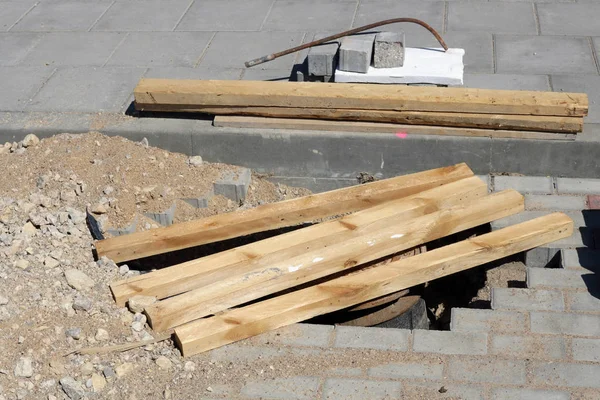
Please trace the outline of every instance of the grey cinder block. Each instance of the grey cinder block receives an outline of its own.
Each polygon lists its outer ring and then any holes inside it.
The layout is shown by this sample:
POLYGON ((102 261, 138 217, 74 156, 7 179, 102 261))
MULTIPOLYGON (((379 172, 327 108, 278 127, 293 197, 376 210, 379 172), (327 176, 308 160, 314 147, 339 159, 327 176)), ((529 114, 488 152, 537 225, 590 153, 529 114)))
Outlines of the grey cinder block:
POLYGON ((490 310, 480 309, 452 308, 451 313, 451 331, 474 332, 488 332, 492 331, 505 332, 522 332, 526 331, 527 325, 527 319, 524 313, 509 311, 490 310))
POLYGON ((563 311, 565 308, 562 292, 558 291, 540 290, 513 288, 492 288, 491 305, 493 310, 500 310, 541 311, 563 311))
POLYGON ((172 225, 176 208, 175 202, 170 208, 162 212, 158 213, 145 213, 144 215, 149 218, 164 226, 172 225))
POLYGON ((543 385, 549 382, 556 386, 594 388, 600 388, 600 379, 597 378, 600 374, 600 365, 584 364, 558 363, 554 362, 535 363, 532 367, 531 377, 533 385, 543 385))
POLYGON ((182 198, 181 200, 187 203, 193 207, 198 209, 202 208, 206 208, 208 207, 209 197, 200 197, 196 198, 182 198))
POLYGON ((376 349, 392 351, 407 351, 409 346, 410 330, 398 329, 393 329, 366 327, 337 326, 335 330, 335 337, 334 346, 346 348, 361 348, 376 349))
POLYGON ((247 168, 240 168, 239 172, 233 172, 228 174, 218 181, 213 184, 215 195, 221 195, 239 203, 245 200, 251 179, 251 171, 247 168))
POLYGON ((375 34, 367 34, 365 35, 361 35, 351 36, 343 38, 339 51, 339 69, 344 71, 366 73, 368 70, 371 64, 375 34))
POLYGON ((531 330, 533 333, 556 334, 562 334, 582 336, 600 336, 600 315, 577 314, 569 313, 537 312, 531 312, 530 316, 531 324, 531 330))
POLYGON ((308 71, 309 75, 320 76, 332 76, 337 66, 339 42, 335 41, 310 48, 307 56, 308 64, 308 71))
POLYGON ((405 51, 405 36, 403 31, 401 32, 381 32, 376 35, 374 45, 374 49, 373 66, 376 68, 394 68, 403 66, 405 51))

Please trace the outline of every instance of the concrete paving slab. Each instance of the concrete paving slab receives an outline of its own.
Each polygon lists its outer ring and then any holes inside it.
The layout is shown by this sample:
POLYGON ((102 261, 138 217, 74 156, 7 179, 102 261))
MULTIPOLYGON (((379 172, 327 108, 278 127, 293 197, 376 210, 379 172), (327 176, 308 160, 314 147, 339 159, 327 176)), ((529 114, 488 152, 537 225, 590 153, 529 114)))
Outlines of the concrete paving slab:
POLYGON ((93 27, 93 31, 173 31, 191 4, 193 0, 129 0, 123 1, 115 2, 93 27))
POLYGON ((576 4, 541 4, 537 6, 541 32, 542 35, 562 35, 585 36, 596 36, 600 35, 600 26, 597 22, 597 17, 600 13, 600 4, 596 3, 578 3, 576 4))
POLYGON ((0 33, 0 54, 0 66, 11 66, 19 64, 22 60, 39 41, 42 37, 42 33, 19 32, 0 33))
POLYGON ((301 1, 289 0, 275 0, 262 29, 272 31, 295 31, 318 30, 327 27, 327 29, 335 31, 343 31, 351 28, 354 15, 357 5, 357 1, 349 0, 305 0, 301 1))
POLYGON ((544 75, 530 75, 508 74, 483 74, 466 73, 464 76, 464 87, 505 90, 522 90, 545 91, 550 90, 548 76, 544 75))
POLYGON ((87 31, 106 11, 112 3, 110 0, 100 0, 93 2, 71 1, 66 0, 64 1, 50 1, 40 2, 11 29, 11 31, 42 31, 46 32, 55 31, 87 31))
POLYGON ((80 32, 76 33, 68 32, 54 32, 45 34, 21 62, 20 64, 30 66, 102 66, 106 62, 122 40, 125 38, 126 34, 113 32, 80 32))
POLYGON ((259 65, 258 67, 248 68, 243 70, 242 78, 240 79, 247 80, 274 81, 289 81, 291 74, 291 70, 283 69, 261 69, 259 65))
POLYGON ((151 67, 143 76, 147 78, 172 79, 201 79, 224 80, 239 80, 243 69, 218 69, 216 68, 212 69, 200 68, 178 67, 151 67))
POLYGON ((36 3, 35 1, 22 1, 4 1, 0 2, 0 31, 7 31, 27 13, 36 3))
POLYGON ((177 30, 186 31, 256 31, 260 29, 274 0, 230 0, 226 1, 220 0, 204 0, 194 2, 186 13, 177 27, 177 30))
POLYGON ((41 67, 37 68, 21 67, 0 67, 0 99, 0 110, 4 111, 21 110, 30 102, 32 98, 54 71, 54 68, 49 68, 41 67))
POLYGON ((537 30, 533 5, 529 3, 482 2, 453 2, 448 4, 447 31, 477 31, 495 33, 513 33, 536 34, 537 30))
POLYGON ((497 64, 497 73, 551 74, 593 74, 597 73, 588 38, 574 37, 521 36, 517 35, 499 35, 495 36, 497 64))
POLYGON ((401 383, 397 382, 386 382, 355 379, 330 379, 325 380, 323 388, 323 399, 328 400, 361 400, 365 399, 378 400, 384 400, 401 399, 401 383))
POLYGON ((88 112, 111 111, 116 112, 123 111, 124 105, 145 69, 133 68, 105 68, 81 67, 59 69, 48 81, 36 96, 27 108, 33 111, 71 111, 88 112))
POLYGON ((164 67, 194 67, 200 59, 213 35, 211 32, 132 32, 126 37, 107 62, 106 66, 128 66, 149 67, 153 66, 164 67))
POLYGON ((589 111, 588 116, 584 118, 585 122, 590 123, 600 123, 600 76, 596 75, 551 75, 551 81, 554 91, 561 92, 576 92, 585 93, 588 95, 589 103, 589 111))

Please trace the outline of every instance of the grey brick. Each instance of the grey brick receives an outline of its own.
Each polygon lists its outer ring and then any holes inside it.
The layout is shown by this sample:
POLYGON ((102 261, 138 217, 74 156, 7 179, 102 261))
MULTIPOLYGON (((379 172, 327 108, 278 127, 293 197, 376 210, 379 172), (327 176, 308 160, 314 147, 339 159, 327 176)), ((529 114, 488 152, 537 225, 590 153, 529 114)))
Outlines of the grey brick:
POLYGON ((562 334, 584 336, 600 336, 600 315, 590 315, 566 313, 536 312, 531 312, 531 331, 535 333, 562 334))
POLYGON ((578 270, 557 269, 543 268, 527 268, 527 283, 530 288, 550 287, 555 288, 587 288, 586 283, 582 277, 586 273, 578 270))
POLYGON ((562 391, 538 390, 533 389, 511 388, 495 388, 492 392, 491 400, 566 400, 570 400, 570 393, 562 391))
MULTIPOLYGON (((524 261, 525 265, 529 267, 542 268, 546 268, 555 257, 559 253, 561 249, 560 248, 538 247, 533 249, 525 251, 524 256, 525 260, 524 261)), ((556 241, 550 244, 556 247, 556 241)), ((549 214, 546 211, 545 214, 549 214)))
POLYGON ((600 298, 587 292, 579 292, 577 293, 569 293, 568 296, 570 308, 571 311, 600 312, 600 298))
POLYGON ((20 32, 12 33, 0 33, 0 49, 3 49, 0 53, 0 66, 13 66, 19 64, 20 62, 39 41, 41 39, 42 35, 38 33, 20 32))
MULTIPOLYGON (((508 217, 497 220, 491 223, 493 229, 499 229, 546 215, 548 215, 549 211, 526 211, 512 215, 508 217)), ((566 211, 565 214, 569 216, 574 221, 574 226, 578 228, 586 226, 592 228, 600 228, 600 213, 596 213, 587 211, 566 211)), ((600 252, 598 258, 600 265, 600 252)), ((572 250, 563 250, 567 252, 572 250)))
POLYGON ((92 30, 99 31, 173 31, 192 2, 189 0, 130 0, 123 1, 115 2, 110 8, 94 26, 92 30))
POLYGON ((409 330, 392 329, 384 328, 371 328, 355 327, 337 326, 335 330, 336 335, 334 344, 336 347, 357 348, 366 348, 399 351, 407 351, 410 334, 409 330))
POLYGON ((562 266, 566 269, 573 269, 595 271, 600 271, 600 250, 584 248, 578 249, 562 249, 562 266))
POLYGON ((318 0, 304 0, 300 2, 292 0, 276 0, 266 20, 262 29, 270 31, 304 31, 309 30, 316 31, 327 27, 328 30, 341 31, 350 29, 356 7, 356 3, 352 1, 318 0))
POLYGON ((600 362, 600 339, 574 338, 572 340, 572 346, 573 358, 574 360, 583 361, 600 362))
POLYGON ((394 68, 403 66, 405 54, 405 37, 404 32, 380 32, 375 37, 373 53, 373 66, 376 68, 394 68))
POLYGON ((195 68, 183 67, 152 67, 143 75, 148 78, 182 79, 203 79, 226 80, 239 80, 243 69, 216 69, 195 68))
MULTIPOLYGON (((587 117, 583 117, 586 123, 600 123, 600 78, 594 71, 593 75, 585 75, 581 76, 573 75, 555 75, 551 76, 553 90, 557 92, 566 92, 587 93, 589 100, 589 112, 587 117)), ((598 183, 591 185, 589 193, 597 193, 594 191, 598 190, 598 183)), ((584 132, 588 133, 590 130, 586 131, 584 126, 584 132)), ((558 189, 560 190, 560 184, 558 189)))
POLYGON ((27 106, 35 94, 52 73, 55 69, 42 67, 38 68, 24 67, 0 67, 0 93, 3 93, 0 97, 0 110, 5 111, 21 111, 27 106))
POLYGON ((23 1, 19 0, 17 1, 0 2, 0 31, 7 31, 21 18, 37 3, 34 1, 23 1))
POLYGON ((562 311, 565 307, 562 292, 558 291, 539 290, 510 288, 492 288, 491 303, 492 309, 497 310, 519 310, 532 311, 536 310, 549 311, 562 311))
POLYGON ((359 376, 363 375, 363 371, 361 368, 343 367, 334 367, 327 370, 327 373, 332 375, 347 376, 359 376))
POLYGON ((291 377, 289 378, 277 378, 267 381, 248 382, 241 390, 242 395, 250 398, 273 399, 315 399, 319 384, 319 379, 315 377, 291 377))
POLYGON ((600 179, 587 179, 565 178, 557 178, 557 189, 559 193, 584 194, 600 194, 600 179))
POLYGON ((541 33, 544 35, 560 35, 583 36, 595 36, 600 35, 600 29, 595 18, 596 15, 600 14, 600 4, 585 3, 587 4, 540 4, 538 7, 538 13, 540 24, 541 33))
POLYGON ((482 74, 464 73, 464 86, 471 88, 496 89, 501 90, 522 90, 545 91, 550 90, 550 87, 548 77, 543 75, 529 75, 507 74, 482 74))
POLYGON ((524 384, 526 380, 526 370, 524 361, 502 360, 504 359, 472 358, 463 357, 459 358, 454 358, 450 360, 448 368, 450 378, 455 379, 472 382, 486 382, 498 384, 524 384))
POLYGON ((443 376, 443 366, 442 362, 436 363, 420 362, 422 363, 391 363, 369 368, 368 375, 373 377, 398 379, 399 378, 410 378, 433 379, 441 379, 443 376))
POLYGON ((108 8, 112 2, 110 1, 100 0, 92 2, 72 1, 49 1, 41 2, 13 27, 10 31, 42 31, 46 32, 57 31, 87 31, 94 23, 108 8))
POLYGON ((596 70, 588 40, 585 38, 563 37, 526 36, 506 35, 496 35, 497 72, 504 73, 547 74, 582 74, 586 73, 595 74, 596 70))
POLYGON ((121 33, 103 32, 56 32, 44 35, 39 42, 28 54, 22 61, 21 64, 33 66, 102 66, 108 59, 119 43, 125 38, 125 34, 121 33))
POLYGON ((523 358, 560 359, 566 357, 566 346, 563 337, 547 336, 519 336, 505 335, 492 336, 490 347, 490 353, 500 355, 504 357, 523 358))
POLYGON ((532 380, 535 385, 546 385, 549 381, 555 386, 571 387, 594 388, 600 388, 600 379, 597 378, 600 374, 600 365, 580 364, 558 363, 553 362, 551 363, 538 363, 533 365, 532 372, 532 380))
POLYGON ((447 354, 468 354, 472 355, 481 354, 487 354, 487 333, 482 333, 439 331, 413 330, 413 350, 417 352, 425 352, 447 354))
POLYGON ((582 210, 587 208, 586 203, 586 198, 583 196, 568 196, 564 195, 560 196, 556 195, 525 195, 525 206, 527 210, 548 210, 552 211, 571 210, 582 210))
POLYGON ((451 313, 451 331, 469 331, 488 332, 492 331, 503 332, 522 332, 526 330, 527 316, 523 313, 508 311, 485 310, 460 308, 452 308, 451 313))
POLYGON ((259 30, 273 2, 272 0, 255 0, 251 1, 243 0, 230 0, 226 1, 218 0, 195 1, 186 13, 177 27, 177 30, 188 31, 255 31, 259 30))
POLYGON ((399 382, 359 380, 347 379, 327 379, 324 384, 323 391, 323 399, 357 400, 370 399, 376 400, 379 399, 401 399, 401 385, 399 382))
POLYGON ((466 400, 483 400, 483 390, 479 387, 475 385, 469 385, 455 384, 448 382, 444 382, 443 386, 445 391, 442 395, 440 391, 441 386, 439 382, 427 382, 409 381, 404 384, 404 389, 403 393, 407 399, 437 399, 444 398, 466 400))
POLYGON ((327 347, 331 336, 334 329, 333 326, 310 324, 295 324, 262 334, 258 339, 262 342, 267 342, 270 344, 277 344, 295 346, 308 346, 327 347))
POLYGON ((213 188, 215 195, 221 195, 238 203, 245 200, 251 180, 251 170, 247 168, 240 168, 234 172, 229 172, 214 183, 213 188))
POLYGON ((338 68, 343 71, 347 71, 363 73, 367 72, 371 64, 374 41, 374 35, 357 35, 343 38, 339 50, 339 63, 338 68))
POLYGON ((494 185, 495 191, 501 191, 507 189, 513 189, 522 193, 537 194, 551 194, 553 191, 553 187, 552 178, 548 177, 510 176, 494 176, 494 185))
POLYGON ((318 76, 333 75, 337 66, 339 42, 337 40, 326 44, 310 48, 307 56, 308 72, 310 74, 318 76))
POLYGON ((481 31, 495 33, 513 33, 536 34, 536 24, 532 5, 527 3, 483 2, 451 2, 448 6, 448 31, 481 31))

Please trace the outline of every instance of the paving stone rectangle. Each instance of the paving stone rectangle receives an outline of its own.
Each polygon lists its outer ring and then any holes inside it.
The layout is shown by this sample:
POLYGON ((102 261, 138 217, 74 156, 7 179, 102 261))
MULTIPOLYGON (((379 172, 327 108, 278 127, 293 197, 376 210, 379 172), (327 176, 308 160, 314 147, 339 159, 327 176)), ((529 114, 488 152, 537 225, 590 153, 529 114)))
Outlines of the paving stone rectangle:
POLYGON ((542 91, 548 91, 550 88, 548 76, 544 75, 531 75, 505 74, 465 73, 463 78, 464 82, 464 87, 475 88, 505 90, 519 90, 542 91))
POLYGON ((457 354, 480 355, 487 354, 487 334, 478 332, 457 332, 443 331, 413 330, 413 351, 418 352, 422 352, 448 354, 457 354))
POLYGON ((575 210, 581 210, 586 209, 586 200, 585 196, 555 195, 525 195, 525 206, 526 210, 547 210, 552 211, 575 210))
POLYGON ((334 330, 333 326, 327 325, 305 324, 295 324, 265 333, 256 338, 262 342, 278 345, 301 346, 308 346, 325 347, 329 346, 329 340, 334 330))
POLYGON ((336 375, 349 377, 350 376, 354 377, 363 375, 364 371, 360 368, 344 367, 334 367, 328 369, 327 372, 330 375, 336 375))
MULTIPOLYGON (((596 213, 586 210, 580 211, 565 211, 563 212, 572 219, 575 227, 580 228, 578 227, 600 228, 600 213, 596 213)), ((512 225, 537 218, 548 214, 548 211, 543 211, 526 211, 491 222, 492 229, 500 229, 512 225)))
POLYGON ((587 288, 586 282, 583 277, 587 273, 584 271, 563 269, 561 268, 527 268, 527 283, 529 288, 540 288, 544 287, 559 288, 579 288, 583 289, 587 288))
POLYGON ((448 369, 450 378, 470 382, 482 382, 500 384, 524 384, 526 381, 526 369, 525 362, 520 360, 509 360, 478 357, 479 358, 463 357, 458 358, 452 358, 449 362, 448 369))
POLYGON ((357 4, 357 1, 351 0, 305 0, 301 1, 289 0, 275 0, 261 30, 272 31, 314 31, 326 28, 326 29, 336 31, 344 31, 351 28, 353 19, 357 4))
POLYGON ((398 399, 402 398, 401 394, 402 386, 400 382, 386 381, 376 381, 352 379, 348 379, 330 378, 325 381, 324 385, 322 398, 325 400, 359 400, 368 399, 377 400, 398 399))
POLYGON ((531 331, 535 333, 560 334, 583 336, 600 336, 600 315, 594 315, 567 313, 537 312, 531 312, 530 316, 531 322, 531 331))
POLYGON ((587 248, 581 248, 577 249, 562 249, 562 267, 566 269, 572 269, 599 272, 600 270, 600 250, 596 250, 587 248))
POLYGON ((567 294, 570 308, 571 311, 582 312, 591 312, 600 313, 600 293, 593 295, 588 292, 575 292, 567 294))
POLYGON ((541 4, 537 7, 541 32, 542 35, 560 35, 583 36, 596 36, 600 35, 600 27, 597 22, 596 16, 600 14, 600 4, 594 3, 577 3, 575 4, 541 4))
POLYGON ((536 359, 562 359, 566 358, 566 345, 563 337, 549 336, 525 336, 503 335, 495 335, 491 337, 490 350, 490 354, 501 355, 505 357, 536 359))
POLYGON ((597 72, 588 39, 579 37, 557 37, 514 35, 495 35, 497 62, 497 72, 502 73, 545 74, 596 74, 597 72))
POLYGON ((267 69, 249 68, 243 70, 242 80, 248 80, 271 81, 289 81, 291 74, 291 70, 287 69, 267 69))
POLYGON ((238 80, 242 73, 242 69, 219 69, 215 68, 211 69, 203 68, 177 67, 152 67, 145 73, 144 77, 148 78, 169 79, 197 79, 202 80, 206 79, 219 80, 238 80))
POLYGON ((34 1, 0 1, 0 31, 7 31, 21 18, 37 3, 34 1))
POLYGON ((546 385, 549 383, 554 386, 588 388, 600 388, 600 364, 582 364, 560 363, 552 362, 550 363, 537 363, 532 366, 532 383, 538 385, 546 385))
POLYGON ((319 378, 315 377, 292 377, 288 378, 277 378, 269 380, 257 381, 251 381, 245 384, 241 390, 242 395, 249 398, 272 399, 282 399, 311 400, 315 398, 319 387, 319 378))
POLYGON ((495 191, 500 191, 508 189, 513 189, 519 191, 520 193, 539 194, 551 194, 553 191, 553 183, 551 177, 518 176, 495 176, 493 177, 495 191))
POLYGON ((87 31, 106 11, 113 2, 108 0, 100 0, 92 2, 86 2, 66 0, 54 2, 40 2, 11 29, 11 31, 40 31, 44 32, 61 31, 87 31))
POLYGON ((537 389, 517 388, 496 388, 492 390, 492 400, 568 400, 571 398, 570 393, 565 391, 541 390, 537 389))
POLYGON ((419 363, 390 363, 378 366, 372 367, 368 369, 368 375, 373 377, 394 379, 407 378, 432 379, 441 379, 443 376, 443 372, 444 366, 442 360, 438 363, 423 362, 419 363))
POLYGON ((192 3, 192 0, 127 0, 115 2, 93 27, 93 31, 170 31, 174 30, 189 7, 192 3))
POLYGON ((442 395, 440 392, 441 386, 439 382, 427 382, 409 381, 404 383, 404 389, 403 393, 406 399, 433 399, 444 398, 466 400, 483 400, 483 389, 475 385, 454 384, 449 382, 444 382, 443 387, 445 391, 442 395))
POLYGON ((186 31, 256 31, 260 29, 274 0, 230 0, 226 1, 220 0, 203 0, 201 1, 195 1, 183 17, 175 30, 186 31))
POLYGON ((22 60, 40 40, 42 37, 42 33, 24 32, 11 32, 7 33, 0 33, 0 66, 13 66, 19 64, 22 60))
POLYGON ((38 67, 0 67, 0 94, 0 111, 22 111, 28 105, 32 98, 54 71, 54 68, 38 67))
POLYGON ((217 348, 206 353, 208 358, 212 361, 216 361, 226 363, 247 363, 259 360, 269 360, 286 354, 276 347, 272 346, 268 346, 254 345, 250 346, 237 344, 230 345, 217 348))
POLYGON ((596 362, 600 363, 600 339, 576 338, 572 338, 572 352, 574 360, 583 361, 587 361, 596 362))
POLYGON ((532 311, 536 310, 551 311, 563 311, 565 308, 563 295, 561 291, 539 290, 512 288, 492 288, 491 299, 491 307, 495 310, 513 310, 532 311))
POLYGON ((485 2, 452 2, 448 4, 448 31, 479 31, 491 33, 510 33, 537 34, 537 29, 534 14, 533 4, 523 3, 485 2))
POLYGON ((451 313, 451 331, 464 332, 488 332, 492 331, 503 332, 524 332, 527 328, 527 314, 519 312, 477 309, 456 308, 452 308, 451 313))
POLYGON ((371 327, 367 328, 363 327, 337 326, 335 332, 334 347, 357 348, 365 348, 398 351, 407 351, 409 346, 410 330, 397 329, 377 328, 371 327))
MULTIPOLYGON (((588 116, 584 117, 584 121, 588 123, 600 123, 600 75, 599 77, 595 71, 593 74, 587 75, 552 75, 551 79, 553 90, 557 92, 568 92, 585 93, 588 95, 589 103, 589 111, 588 116)), ((583 136, 587 133, 584 126, 584 133, 579 135, 583 136)), ((587 192, 591 194, 596 192, 587 192)))
POLYGON ((580 194, 587 194, 591 193, 596 194, 600 194, 600 179, 588 179, 566 178, 556 178, 557 182, 557 190, 559 193, 580 194))

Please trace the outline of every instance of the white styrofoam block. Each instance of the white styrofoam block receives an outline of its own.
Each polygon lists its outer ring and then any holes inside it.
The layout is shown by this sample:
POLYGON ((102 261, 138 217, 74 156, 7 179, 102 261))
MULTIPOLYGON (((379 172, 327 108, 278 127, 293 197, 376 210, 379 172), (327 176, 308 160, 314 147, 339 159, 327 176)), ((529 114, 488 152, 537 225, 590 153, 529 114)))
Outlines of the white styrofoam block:
POLYGON ((375 68, 370 66, 367 73, 360 73, 336 70, 335 77, 335 82, 370 83, 429 84, 459 86, 463 84, 463 75, 464 67, 463 63, 464 49, 452 48, 445 52, 441 49, 435 48, 406 48, 404 64, 402 67, 388 68, 375 68))

